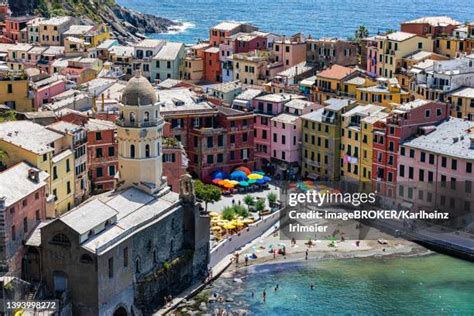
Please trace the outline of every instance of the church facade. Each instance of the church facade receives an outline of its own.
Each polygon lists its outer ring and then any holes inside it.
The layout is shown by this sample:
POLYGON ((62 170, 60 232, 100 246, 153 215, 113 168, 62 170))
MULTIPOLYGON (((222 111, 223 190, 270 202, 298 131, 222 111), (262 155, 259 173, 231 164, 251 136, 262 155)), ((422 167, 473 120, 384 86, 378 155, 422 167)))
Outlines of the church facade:
POLYGON ((128 83, 123 93, 117 132, 119 159, 119 178, 116 190, 92 198, 56 219, 39 227, 25 243, 29 247, 28 256, 30 279, 44 282, 45 293, 61 301, 63 310, 71 310, 73 315, 130 315, 149 314, 164 304, 163 297, 169 295, 175 296, 195 282, 203 281, 206 276, 209 259, 209 217, 201 212, 194 195, 194 184, 189 175, 182 176, 179 182, 180 194, 170 191, 162 172, 162 138, 163 120, 160 115, 160 103, 152 86, 144 77, 135 76, 128 83))

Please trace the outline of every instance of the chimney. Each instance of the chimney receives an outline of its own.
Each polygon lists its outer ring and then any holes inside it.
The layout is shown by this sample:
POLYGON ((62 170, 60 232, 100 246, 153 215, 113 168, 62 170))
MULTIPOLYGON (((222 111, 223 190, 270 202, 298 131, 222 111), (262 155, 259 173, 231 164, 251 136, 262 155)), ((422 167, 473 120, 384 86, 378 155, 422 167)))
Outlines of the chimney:
POLYGON ((30 168, 28 172, 28 179, 29 179, 35 183, 38 183, 39 181, 39 170, 34 168, 30 168))

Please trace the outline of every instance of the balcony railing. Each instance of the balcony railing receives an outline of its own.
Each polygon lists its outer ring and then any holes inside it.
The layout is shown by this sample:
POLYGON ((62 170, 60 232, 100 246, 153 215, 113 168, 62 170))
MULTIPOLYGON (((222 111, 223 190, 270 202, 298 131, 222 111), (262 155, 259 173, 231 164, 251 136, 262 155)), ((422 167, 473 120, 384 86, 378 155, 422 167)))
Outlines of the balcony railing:
POLYGON ((144 122, 130 121, 126 122, 123 120, 119 119, 115 122, 118 126, 125 127, 139 128, 148 127, 153 127, 158 126, 158 124, 162 121, 148 121, 144 122))

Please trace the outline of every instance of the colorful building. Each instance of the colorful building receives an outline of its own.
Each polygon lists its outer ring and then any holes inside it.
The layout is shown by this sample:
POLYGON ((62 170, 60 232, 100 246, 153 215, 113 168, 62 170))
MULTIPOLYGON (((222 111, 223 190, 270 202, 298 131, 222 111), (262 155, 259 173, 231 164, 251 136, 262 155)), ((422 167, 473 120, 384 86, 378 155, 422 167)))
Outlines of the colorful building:
POLYGON ((405 103, 410 101, 412 97, 409 92, 402 89, 399 84, 397 79, 391 79, 379 78, 376 85, 365 87, 356 88, 356 100, 362 103, 367 104, 371 103, 384 106, 390 108, 395 104, 400 104, 405 103))
MULTIPOLYGON (((375 41, 377 49, 377 53, 375 54, 378 58, 376 66, 376 72, 377 76, 388 78, 393 78, 402 66, 402 58, 419 50, 429 51, 433 51, 433 40, 411 33, 397 31, 395 32, 384 35, 379 35, 375 37, 375 41)), ((372 53, 372 57, 367 57, 372 59, 373 55, 372 53)))
POLYGON ((318 69, 323 69, 335 64, 348 67, 349 66, 354 66, 358 64, 358 49, 357 44, 353 42, 335 38, 323 38, 319 39, 307 39, 307 55, 306 60, 310 63, 314 64, 318 69))
POLYGON ((315 87, 313 93, 315 97, 316 102, 322 103, 327 100, 341 95, 341 93, 345 91, 345 87, 343 82, 355 77, 361 73, 357 69, 353 68, 346 67, 336 64, 316 74, 315 87))
POLYGON ((189 81, 194 82, 201 80, 204 76, 205 59, 204 52, 209 47, 209 43, 200 43, 193 46, 187 51, 185 56, 181 64, 180 71, 180 79, 189 81))
POLYGON ((383 111, 385 108, 377 105, 369 104, 367 105, 359 105, 342 114, 341 131, 341 179, 353 182, 367 182, 371 180, 370 174, 371 168, 363 170, 362 161, 364 158, 366 164, 370 160, 368 148, 372 147, 372 136, 367 134, 368 127, 363 125, 368 123, 363 120, 368 119, 383 111), (365 147, 363 151, 363 146, 365 147))
POLYGON ((400 204, 408 204, 414 209, 422 209, 426 207, 434 207, 439 210, 451 211, 451 224, 455 224, 461 214, 467 215, 464 221, 459 220, 464 228, 467 219, 469 223, 474 205, 472 190, 474 155, 474 136, 472 132, 474 122, 454 118, 450 119, 428 129, 426 133, 403 142, 400 148, 398 164, 398 195, 400 204))
POLYGON ((445 120, 449 115, 449 106, 444 103, 422 100, 418 99, 414 101, 400 105, 393 110, 388 118, 384 121, 380 121, 374 124, 373 155, 372 178, 376 186, 376 190, 385 196, 393 199, 396 193, 397 171, 397 165, 398 161, 400 144, 418 133, 423 133, 423 127, 437 124, 445 120))
POLYGON ((87 145, 87 133, 84 127, 71 123, 63 121, 59 121, 47 126, 48 129, 60 133, 68 138, 68 142, 72 144, 72 149, 74 153, 74 196, 75 205, 78 205, 88 198, 90 190, 90 182, 88 178, 87 145))
POLYGON ((451 116, 464 119, 467 119, 474 122, 474 88, 468 87, 462 87, 452 92, 447 95, 447 101, 451 106, 451 116))
POLYGON ((447 16, 426 16, 428 17, 423 17, 401 23, 401 31, 404 32, 416 34, 420 36, 429 37, 429 36, 433 37, 442 35, 451 34, 455 28, 462 24, 462 23, 455 20, 447 16))
POLYGON ((19 112, 28 112, 36 110, 33 104, 33 100, 29 96, 29 83, 24 72, 22 71, 4 71, 0 73, 0 104, 4 104, 8 107, 19 112))
POLYGON ((355 106, 355 101, 348 99, 330 99, 323 102, 324 108, 311 112, 301 116, 302 122, 302 168, 301 173, 303 177, 308 178, 335 181, 340 179, 340 166, 341 134, 342 114, 349 110, 355 106))
POLYGON ((268 67, 275 59, 271 52, 265 51, 259 51, 257 50, 252 52, 235 54, 231 55, 233 70, 233 81, 239 80, 241 82, 245 84, 255 85, 264 84, 266 81, 267 77, 271 76, 268 67))
POLYGON ((240 32, 247 33, 259 30, 257 28, 249 24, 227 21, 225 21, 213 26, 210 30, 209 44, 214 47, 219 47, 219 45, 225 43, 225 39, 231 36, 240 32))
POLYGON ((89 119, 84 126, 87 131, 87 168, 89 172, 89 177, 91 184, 91 191, 95 193, 112 190, 115 188, 115 177, 118 170, 118 150, 116 138, 116 126, 113 122, 97 119, 89 119))
POLYGON ((64 135, 50 130, 40 125, 27 121, 15 121, 11 122, 5 122, 0 124, 0 148, 9 154, 3 161, 4 165, 10 166, 23 161, 27 162, 33 166, 46 172, 50 175, 48 182, 48 193, 55 202, 55 215, 61 214, 74 207, 74 153, 72 149, 72 143, 64 135))
POLYGON ((151 65, 150 74, 150 78, 153 80, 158 80, 163 81, 167 79, 180 79, 181 75, 180 72, 180 68, 182 61, 185 55, 185 48, 183 43, 167 42, 153 58, 151 65))
POLYGON ((49 175, 45 172, 38 169, 24 162, 21 162, 0 173, 0 190, 1 194, 0 199, 1 225, 1 243, 0 260, 11 276, 21 278, 24 267, 24 261, 26 257, 26 249, 24 246, 24 242, 34 229, 38 225, 47 218, 47 205, 48 183, 49 175))
POLYGON ((273 44, 273 50, 272 52, 275 57, 275 61, 279 69, 276 71, 282 71, 286 69, 306 61, 306 41, 302 35, 298 33, 287 38, 283 38, 282 40, 276 40, 273 44))
POLYGON ((47 46, 61 46, 63 43, 63 33, 74 23, 74 18, 67 16, 62 16, 60 17, 54 17, 40 21, 38 24, 39 28, 39 44, 47 46))
POLYGON ((41 80, 31 83, 31 92, 33 95, 33 102, 35 110, 37 110, 44 104, 52 102, 53 97, 65 91, 66 91, 66 81, 64 76, 56 74, 41 80))
POLYGON ((218 47, 211 47, 204 50, 204 75, 203 79, 209 82, 221 82, 221 71, 222 73, 220 58, 220 52, 218 47))

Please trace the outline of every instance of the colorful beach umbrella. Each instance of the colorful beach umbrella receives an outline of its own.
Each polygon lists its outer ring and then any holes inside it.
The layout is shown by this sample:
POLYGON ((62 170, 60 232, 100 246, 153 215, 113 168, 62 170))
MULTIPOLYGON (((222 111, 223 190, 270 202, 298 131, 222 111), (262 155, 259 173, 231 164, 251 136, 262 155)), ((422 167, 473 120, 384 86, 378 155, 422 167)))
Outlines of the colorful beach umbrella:
POLYGON ((262 179, 255 180, 257 181, 257 184, 264 184, 265 182, 265 181, 262 177, 262 179))
POLYGON ((254 184, 258 181, 254 179, 250 179, 246 182, 248 182, 248 184, 254 184))
POLYGON ((265 176, 259 175, 261 174, 251 173, 253 174, 249 174, 248 177, 248 178, 254 180, 261 179, 265 176))
POLYGON ((264 176, 263 179, 266 183, 267 182, 271 181, 271 178, 267 176, 264 176))
POLYGON ((248 168, 244 166, 242 166, 237 168, 234 170, 242 171, 247 175, 251 173, 251 170, 248 168))
POLYGON ((261 171, 253 171, 252 173, 257 174, 261 174, 259 175, 265 176, 265 172, 261 171))
POLYGON ((241 181, 240 180, 239 185, 243 187, 246 187, 250 184, 246 181, 241 181))
POLYGON ((245 181, 247 180, 247 176, 244 171, 236 170, 230 174, 230 178, 231 180, 235 180, 240 182, 241 181, 245 181))
POLYGON ((217 170, 219 171, 215 171, 211 174, 211 178, 214 179, 223 179, 227 178, 227 173, 223 172, 225 171, 217 170))

